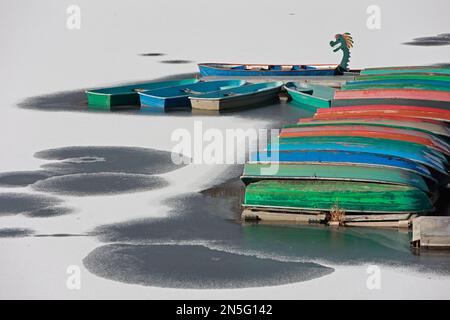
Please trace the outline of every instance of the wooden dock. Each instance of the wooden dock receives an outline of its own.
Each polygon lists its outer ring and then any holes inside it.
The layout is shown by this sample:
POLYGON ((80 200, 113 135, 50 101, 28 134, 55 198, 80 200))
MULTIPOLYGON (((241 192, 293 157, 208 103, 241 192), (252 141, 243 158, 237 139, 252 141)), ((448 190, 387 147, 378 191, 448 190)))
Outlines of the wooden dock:
POLYGON ((362 227, 371 227, 390 228, 407 229, 410 227, 412 219, 418 215, 412 214, 348 214, 344 216, 341 221, 336 222, 330 220, 330 214, 327 212, 316 213, 318 212, 308 212, 286 211, 251 209, 245 208, 242 213, 241 218, 244 221, 250 221, 268 223, 289 223, 312 224, 323 224, 347 226, 362 227))
POLYGON ((450 217, 432 216, 424 216, 413 219, 413 232, 411 244, 416 248, 439 249, 450 249, 450 217))

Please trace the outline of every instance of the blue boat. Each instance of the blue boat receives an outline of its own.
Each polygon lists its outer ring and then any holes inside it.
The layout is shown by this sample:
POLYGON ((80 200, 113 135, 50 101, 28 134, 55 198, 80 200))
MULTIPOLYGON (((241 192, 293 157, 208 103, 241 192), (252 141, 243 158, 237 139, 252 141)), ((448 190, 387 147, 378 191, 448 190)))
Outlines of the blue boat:
POLYGON ((379 154, 375 154, 363 152, 355 152, 340 150, 322 150, 312 150, 282 151, 277 152, 273 150, 271 153, 261 152, 255 152, 250 155, 250 162, 269 163, 279 162, 280 163, 297 163, 304 164, 309 163, 313 164, 317 163, 338 164, 351 164, 368 165, 378 167, 391 167, 416 173, 424 177, 431 183, 436 183, 437 180, 433 177, 428 168, 416 162, 405 159, 379 154))
POLYGON ((448 175, 446 167, 446 160, 438 157, 431 152, 422 152, 411 150, 405 150, 396 148, 392 148, 387 145, 382 149, 368 145, 360 144, 351 144, 347 142, 338 142, 308 143, 297 142, 293 143, 281 143, 277 145, 269 145, 268 149, 273 152, 282 151, 280 152, 291 151, 315 151, 324 150, 333 151, 354 152, 381 155, 388 157, 395 157, 407 160, 413 161, 419 164, 424 165, 433 170, 440 175, 448 175))
POLYGON ((301 76, 332 76, 341 74, 337 64, 327 64, 305 65, 292 65, 288 64, 284 65, 260 64, 239 64, 217 63, 200 63, 198 65, 201 76, 206 77, 228 76, 239 77, 245 77, 249 76, 254 77, 266 76, 271 77, 284 76, 282 77, 301 76))
POLYGON ((193 109, 207 110, 212 111, 223 111, 223 110, 240 108, 259 105, 260 106, 269 101, 278 100, 283 82, 266 82, 246 85, 238 87, 189 97, 193 109))
POLYGON ((238 87, 243 85, 247 82, 240 80, 221 80, 219 81, 197 82, 198 83, 177 86, 147 91, 139 92, 141 108, 154 108, 168 110, 184 110, 192 108, 189 97, 215 91, 238 87))
POLYGON ((174 80, 143 83, 139 83, 130 85, 110 87, 86 91, 89 109, 111 110, 128 108, 131 106, 139 106, 140 102, 138 92, 151 90, 168 87, 175 86, 192 84, 199 81, 196 79, 184 79, 180 80, 174 80))

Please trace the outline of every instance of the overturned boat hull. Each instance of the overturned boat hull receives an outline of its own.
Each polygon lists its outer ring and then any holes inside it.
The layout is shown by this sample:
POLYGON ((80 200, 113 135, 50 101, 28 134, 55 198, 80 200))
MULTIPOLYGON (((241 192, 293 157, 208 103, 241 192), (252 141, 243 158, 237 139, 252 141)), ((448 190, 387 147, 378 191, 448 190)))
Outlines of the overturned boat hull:
POLYGON ((360 125, 348 125, 330 124, 332 125, 314 126, 298 126, 290 128, 283 128, 280 134, 280 138, 310 137, 323 136, 345 136, 356 137, 375 138, 388 140, 401 141, 422 145, 436 150, 448 156, 450 155, 450 147, 446 142, 431 134, 412 130, 378 126, 360 125))
POLYGON ((397 67, 386 67, 368 68, 361 70, 361 75, 373 75, 396 74, 409 74, 413 73, 418 74, 422 73, 427 74, 437 74, 450 75, 450 68, 443 67, 423 66, 399 66, 397 67))
POLYGON ((246 189, 244 207, 249 208, 259 208, 293 209, 303 212, 330 212, 337 208, 346 213, 367 213, 372 214, 389 213, 393 214, 416 213, 428 213, 434 210, 431 201, 423 191, 413 187, 396 185, 360 182, 324 181, 303 181, 281 180, 265 180, 249 184, 246 189))
POLYGON ((422 121, 412 121, 416 118, 396 118, 368 117, 336 119, 324 117, 318 118, 301 118, 297 124, 285 126, 284 128, 289 128, 313 126, 342 125, 358 125, 375 126, 412 130, 422 132, 429 134, 433 134, 446 139, 450 138, 450 128, 443 123, 437 123, 422 121))
POLYGON ((450 111, 442 109, 429 107, 408 106, 402 105, 383 104, 367 105, 361 104, 359 105, 350 105, 340 106, 339 108, 323 109, 318 109, 317 112, 316 117, 320 117, 323 115, 332 116, 335 118, 342 118, 360 116, 369 116, 392 117, 394 116, 433 120, 433 121, 450 122, 450 111))
POLYGON ((433 107, 443 109, 450 110, 450 92, 429 90, 405 89, 390 88, 388 89, 354 90, 337 90, 332 101, 332 106, 335 107, 339 106, 360 105, 387 104, 397 105, 416 106, 433 107))
POLYGON ((423 191, 429 194, 430 190, 423 177, 410 171, 388 167, 377 167, 368 165, 352 164, 299 164, 261 163, 247 163, 244 167, 243 174, 240 179, 247 184, 258 181, 265 180, 319 180, 350 181, 369 182, 402 185, 414 187, 423 191), (274 169, 272 175, 267 173, 274 169))

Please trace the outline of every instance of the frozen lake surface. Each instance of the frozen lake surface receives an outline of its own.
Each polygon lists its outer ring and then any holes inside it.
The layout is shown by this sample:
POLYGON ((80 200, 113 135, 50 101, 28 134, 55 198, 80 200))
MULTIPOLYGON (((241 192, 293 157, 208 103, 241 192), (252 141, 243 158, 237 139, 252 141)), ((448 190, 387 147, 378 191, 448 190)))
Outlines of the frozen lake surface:
POLYGON ((302 15, 303 10, 314 10, 325 4, 317 2, 306 8, 295 1, 263 2, 256 8, 258 19, 249 26, 247 7, 235 12, 233 3, 220 11, 209 1, 110 2, 108 6, 81 0, 82 24, 81 30, 67 30, 66 25, 66 4, 46 0, 35 4, 20 0, 11 5, 0 2, 2 15, 0 33, 2 43, 0 80, 4 91, 0 108, 0 229, 0 298, 188 298, 235 298, 261 299, 293 298, 450 298, 450 256, 443 254, 415 255, 409 250, 409 234, 390 230, 352 229, 335 229, 320 227, 242 225, 236 221, 242 188, 237 178, 243 168, 239 165, 175 165, 170 161, 171 133, 180 127, 192 132, 194 121, 202 121, 204 128, 230 129, 267 128, 277 127, 312 113, 284 103, 243 112, 212 116, 186 113, 162 114, 143 114, 137 111, 114 113, 88 112, 83 104, 81 89, 133 81, 143 81, 197 72, 195 62, 212 61, 333 63, 341 59, 331 52, 328 42, 335 32, 351 31, 355 39, 351 67, 389 65, 448 63, 448 46, 408 46, 401 43, 423 36, 436 35, 450 30, 448 19, 431 4, 381 1, 384 21, 381 30, 367 30, 365 23, 367 5, 355 0, 339 18, 333 13, 340 8, 330 8, 328 23, 316 28, 313 18, 302 15), (381 274, 381 290, 371 290, 366 286, 368 265, 379 266, 381 274), (419 12, 428 20, 399 28, 398 8, 404 11, 405 24, 419 12), (302 30, 307 26, 308 41, 293 42, 286 29, 302 30), (73 267, 80 271, 80 290, 67 286, 73 267), (272 17, 276 15, 272 23, 258 24, 265 15, 272 17), (224 20, 232 12, 237 22, 231 26, 224 20), (267 39, 277 39, 277 46, 267 39))

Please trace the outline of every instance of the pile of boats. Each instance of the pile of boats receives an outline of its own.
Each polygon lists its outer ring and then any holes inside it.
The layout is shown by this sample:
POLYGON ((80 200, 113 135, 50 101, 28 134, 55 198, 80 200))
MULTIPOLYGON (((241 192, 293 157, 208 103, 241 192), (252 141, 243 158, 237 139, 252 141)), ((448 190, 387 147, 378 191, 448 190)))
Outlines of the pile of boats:
POLYGON ((440 193, 449 185, 450 129, 450 69, 434 67, 396 67, 365 69, 354 79, 337 88, 324 87, 320 85, 290 82, 285 87, 290 97, 297 102, 318 107, 314 116, 282 128, 279 135, 279 141, 251 155, 241 178, 246 185, 243 218, 248 219, 275 220, 318 221, 349 225, 407 226, 412 217, 433 212, 440 193))
POLYGON ((159 111, 171 111, 196 109, 212 111, 219 111, 259 105, 269 101, 278 99, 278 95, 284 83, 277 81, 254 83, 249 83, 244 80, 223 80, 201 81, 197 79, 185 79, 159 82, 154 82, 93 90, 86 91, 89 109, 111 110, 136 108, 159 111))
POLYGON ((108 110, 135 107, 147 110, 188 110, 195 109, 217 111, 241 109, 250 106, 262 106, 266 102, 278 99, 282 89, 296 104, 315 107, 314 117, 302 119, 281 129, 277 143, 269 144, 267 148, 251 155, 244 168, 242 181, 246 184, 243 219, 314 221, 352 225, 373 225, 390 226, 407 225, 413 217, 433 212, 440 193, 449 186, 450 130, 450 69, 438 67, 408 67, 372 68, 344 73, 341 65, 287 65, 199 64, 201 79, 187 79, 145 83, 86 91, 89 108, 108 110), (340 82, 339 86, 324 86, 322 80, 331 78, 340 82), (256 83, 247 82, 252 77, 258 78, 256 83), (293 76, 286 83, 285 75, 293 76))

